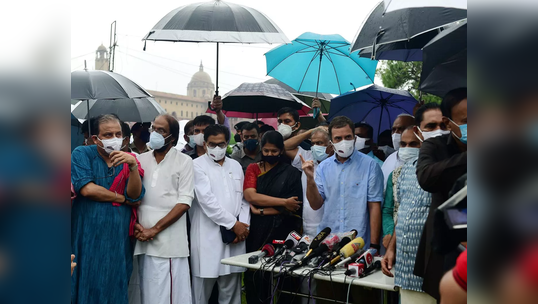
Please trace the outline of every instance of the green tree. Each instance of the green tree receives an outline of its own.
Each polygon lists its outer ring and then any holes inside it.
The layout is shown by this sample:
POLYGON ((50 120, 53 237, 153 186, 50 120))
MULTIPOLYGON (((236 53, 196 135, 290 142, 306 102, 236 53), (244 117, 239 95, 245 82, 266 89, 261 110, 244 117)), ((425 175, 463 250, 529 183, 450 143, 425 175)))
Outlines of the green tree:
POLYGON ((388 60, 390 61, 383 61, 377 71, 378 76, 380 77, 384 86, 388 88, 407 90, 418 100, 422 100, 426 103, 433 102, 440 103, 442 98, 426 93, 421 93, 418 89, 420 81, 420 76, 422 69, 422 62, 408 62, 394 61, 388 60))

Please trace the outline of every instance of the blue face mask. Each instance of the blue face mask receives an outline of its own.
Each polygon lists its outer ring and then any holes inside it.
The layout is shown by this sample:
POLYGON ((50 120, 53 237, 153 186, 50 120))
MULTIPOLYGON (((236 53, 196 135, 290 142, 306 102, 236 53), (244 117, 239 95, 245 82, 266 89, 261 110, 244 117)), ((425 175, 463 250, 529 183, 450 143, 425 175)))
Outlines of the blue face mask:
POLYGON ((189 142, 187 143, 190 148, 193 149, 196 145, 196 143, 194 139, 194 135, 189 135, 188 138, 189 138, 189 142))
POLYGON ((462 143, 467 144, 467 124, 458 125, 453 121, 450 119, 449 119, 453 124, 458 126, 459 128, 461 133, 461 137, 459 137, 453 132, 452 132, 455 137, 459 139, 462 143))
POLYGON ((259 141, 256 139, 250 139, 243 141, 243 144, 246 149, 251 152, 254 152, 257 148, 259 144, 259 141))
POLYGON ((398 157, 404 162, 406 162, 414 159, 419 156, 419 152, 420 150, 419 148, 411 147, 401 147, 398 151, 398 157))
POLYGON ((152 149, 156 150, 161 149, 164 145, 165 147, 165 142, 166 138, 172 136, 170 135, 165 138, 160 134, 156 132, 152 132, 150 136, 149 143, 149 145, 152 149))
POLYGON ((329 155, 326 152, 327 147, 323 146, 315 145, 311 147, 311 149, 312 155, 315 161, 320 162, 328 158, 329 155))

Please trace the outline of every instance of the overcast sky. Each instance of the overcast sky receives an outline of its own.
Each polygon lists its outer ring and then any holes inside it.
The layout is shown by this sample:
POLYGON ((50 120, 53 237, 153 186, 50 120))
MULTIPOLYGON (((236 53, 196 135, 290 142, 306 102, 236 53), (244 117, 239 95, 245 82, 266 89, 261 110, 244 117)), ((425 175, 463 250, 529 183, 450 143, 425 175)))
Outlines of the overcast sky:
MULTIPOLYGON (((216 43, 194 43, 148 42, 144 53, 142 38, 162 17, 175 8, 200 1, 179 0, 131 1, 92 0, 71 2, 71 71, 83 69, 86 58, 89 70, 94 68, 95 51, 101 43, 109 47, 110 24, 117 20, 117 41, 115 71, 130 78, 149 90, 156 90, 186 95, 186 88, 191 76, 196 72, 201 60, 205 71, 209 73, 215 83, 216 51, 216 43)), ((291 41, 306 31, 322 34, 340 34, 351 43, 361 23, 380 0, 338 0, 334 1, 318 0, 273 0, 269 1, 253 0, 234 0, 230 2, 251 7, 262 12, 276 23, 291 41)), ((264 53, 277 45, 257 44, 225 44, 220 47, 220 60, 219 87, 222 95, 244 82, 259 82, 267 79, 264 53)))

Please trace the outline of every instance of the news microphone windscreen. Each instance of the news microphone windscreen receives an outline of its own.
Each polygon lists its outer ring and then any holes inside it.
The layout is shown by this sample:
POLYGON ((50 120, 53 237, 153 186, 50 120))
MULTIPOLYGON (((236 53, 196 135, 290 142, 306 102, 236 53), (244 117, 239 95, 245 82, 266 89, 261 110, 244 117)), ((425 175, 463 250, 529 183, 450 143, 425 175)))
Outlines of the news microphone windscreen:
POLYGON ((327 245, 329 251, 330 251, 340 242, 340 238, 335 234, 330 234, 323 240, 322 244, 323 244, 327 245))
POLYGON ((262 249, 262 252, 265 251, 267 252, 266 256, 269 257, 273 256, 275 252, 274 246, 270 244, 266 244, 262 249))
POLYGON ((303 237, 298 233, 295 231, 291 231, 288 235, 286 239, 286 241, 292 239, 296 241, 297 242, 303 237))
POLYGON ((363 238, 359 237, 357 237, 349 242, 349 243, 340 249, 340 254, 344 257, 346 258, 352 255, 359 250, 363 248, 365 244, 363 238))
POLYGON ((312 242, 312 237, 307 235, 303 235, 303 236, 299 242, 300 243, 307 243, 305 244, 310 245, 312 242))
POLYGON ((321 231, 318 234, 311 243, 309 249, 316 249, 325 238, 331 233, 331 229, 330 227, 326 227, 321 231))
POLYGON ((294 244, 294 242, 292 239, 288 239, 284 244, 285 247, 289 249, 290 248, 294 247, 295 245, 296 243, 297 245, 297 243, 296 239, 294 244))

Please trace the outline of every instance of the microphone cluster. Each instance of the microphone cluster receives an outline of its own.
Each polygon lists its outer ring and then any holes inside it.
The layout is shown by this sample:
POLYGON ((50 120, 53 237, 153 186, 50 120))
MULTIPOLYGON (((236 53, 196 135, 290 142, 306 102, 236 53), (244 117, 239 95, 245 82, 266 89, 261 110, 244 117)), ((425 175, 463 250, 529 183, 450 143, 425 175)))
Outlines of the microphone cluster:
POLYGON ((368 275, 381 268, 380 261, 373 262, 373 258, 376 253, 375 249, 362 250, 365 244, 363 237, 357 237, 357 231, 353 230, 349 232, 334 234, 331 233, 331 228, 327 227, 312 239, 311 237, 306 235, 302 236, 294 231, 290 232, 285 240, 273 240, 271 244, 266 244, 260 253, 249 258, 249 264, 257 264, 263 258, 265 258, 265 264, 271 263, 287 267, 285 271, 278 274, 281 275, 287 272, 291 272, 307 265, 315 269, 311 271, 331 271, 337 268, 346 268, 346 275, 354 277, 363 277, 368 275))

